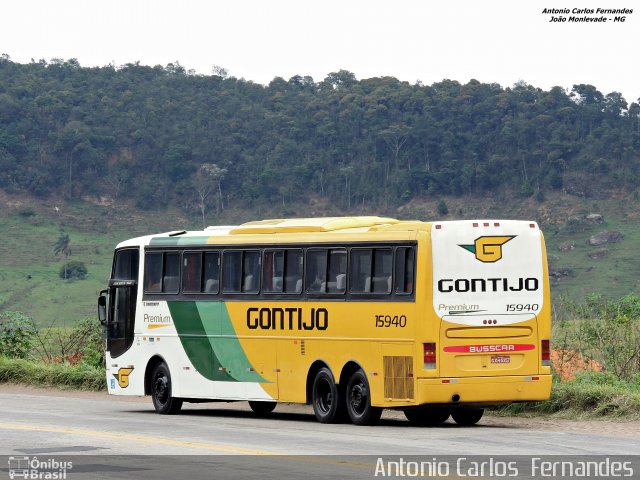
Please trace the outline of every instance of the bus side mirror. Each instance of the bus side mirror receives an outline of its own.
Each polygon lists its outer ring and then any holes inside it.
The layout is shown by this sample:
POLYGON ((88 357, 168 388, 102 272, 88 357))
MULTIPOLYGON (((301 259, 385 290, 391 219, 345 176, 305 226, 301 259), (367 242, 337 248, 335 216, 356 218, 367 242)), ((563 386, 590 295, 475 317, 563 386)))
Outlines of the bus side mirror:
POLYGON ((108 290, 102 290, 98 299, 98 316, 99 320, 102 325, 106 325, 107 321, 107 304, 106 297, 108 290))

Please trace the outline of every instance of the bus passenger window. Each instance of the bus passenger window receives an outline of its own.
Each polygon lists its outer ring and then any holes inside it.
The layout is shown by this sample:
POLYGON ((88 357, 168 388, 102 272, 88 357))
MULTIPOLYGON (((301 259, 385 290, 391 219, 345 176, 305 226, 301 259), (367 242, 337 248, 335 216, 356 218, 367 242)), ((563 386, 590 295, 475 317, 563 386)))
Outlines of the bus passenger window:
POLYGON ((393 255, 391 249, 375 249, 374 253, 372 291, 374 293, 379 293, 390 294, 392 285, 392 261, 393 255))
POLYGON ((165 253, 163 284, 162 291, 165 293, 178 293, 179 289, 180 267, 180 255, 177 253, 165 253))
POLYGON ((223 254, 223 292, 230 293, 241 293, 242 269, 242 252, 238 251, 225 251, 223 254))
POLYGON ((145 256, 144 283, 144 292, 157 293, 161 292, 162 279, 163 253, 147 253, 145 256))
POLYGON ((346 281, 347 257, 346 250, 342 249, 333 249, 329 251, 328 280, 326 291, 326 293, 344 293, 346 289, 346 281))
POLYGON ((219 290, 220 267, 219 256, 219 252, 205 252, 204 255, 203 281, 204 289, 204 293, 217 294, 219 290))
POLYGON ((409 247, 400 247, 396 249, 395 270, 395 292, 399 294, 409 294, 413 293, 413 287, 415 263, 415 252, 413 248, 409 247))
POLYGON ((283 290, 284 262, 284 251, 265 251, 264 264, 263 270, 264 274, 264 291, 268 293, 281 293, 283 290))
POLYGON ((301 293, 302 289, 303 256, 301 250, 286 250, 285 274, 284 289, 284 293, 301 293))
POLYGON ((185 292, 201 292, 202 274, 202 252, 185 252, 183 256, 182 283, 182 290, 185 292))
POLYGON ((243 253, 242 287, 242 293, 258 293, 260 284, 259 278, 260 268, 260 253, 257 251, 247 251, 243 253))
POLYGON ((350 291, 354 293, 367 293, 370 291, 371 279, 371 271, 372 249, 351 249, 351 256, 350 287, 350 291))
POLYGON ((393 253, 390 248, 377 248, 375 249, 352 249, 351 254, 351 284, 350 291, 354 293, 364 293, 387 294, 391 293, 393 253))
POLYGON ((307 253, 306 278, 306 290, 311 293, 325 293, 326 289, 326 277, 327 255, 327 250, 309 250, 307 253))

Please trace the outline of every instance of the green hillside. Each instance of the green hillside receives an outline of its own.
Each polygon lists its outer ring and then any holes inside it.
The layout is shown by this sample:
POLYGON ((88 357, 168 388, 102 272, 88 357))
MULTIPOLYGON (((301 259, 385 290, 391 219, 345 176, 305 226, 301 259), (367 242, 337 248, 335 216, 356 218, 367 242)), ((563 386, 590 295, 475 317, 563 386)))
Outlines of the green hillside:
MULTIPOLYGON (((15 310, 27 313, 41 324, 69 324, 88 316, 95 316, 97 294, 105 287, 110 270, 113 249, 118 242, 134 236, 178 229, 197 229, 201 220, 197 215, 187 216, 177 208, 159 212, 138 211, 130 205, 102 205, 81 201, 52 203, 28 197, 14 197, 0 194, 0 227, 4 240, 0 245, 0 311, 15 310), (85 280, 64 281, 59 275, 63 257, 54 255, 53 247, 60 234, 61 226, 70 238, 71 259, 86 263, 88 274, 85 280)), ((554 194, 541 203, 530 198, 515 202, 508 196, 498 198, 465 196, 444 198, 450 212, 443 216, 438 213, 438 199, 414 200, 397 208, 384 211, 357 208, 347 211, 332 208, 317 201, 300 204, 294 213, 278 204, 260 211, 226 211, 223 216, 207 216, 207 224, 230 224, 260 218, 299 215, 377 214, 424 220, 474 218, 509 218, 537 220, 542 226, 547 243, 551 272, 563 272, 552 277, 552 295, 556 301, 560 295, 581 302, 588 293, 599 293, 612 298, 640 291, 640 258, 636 253, 640 247, 640 205, 632 196, 601 201, 585 202, 569 195, 554 194), (606 246, 591 246, 587 244, 590 235, 604 230, 621 232, 624 237, 621 241, 606 246), (589 223, 585 218, 590 213, 603 214, 604 224, 589 223), (573 244, 573 250, 560 251, 559 246, 573 244)))

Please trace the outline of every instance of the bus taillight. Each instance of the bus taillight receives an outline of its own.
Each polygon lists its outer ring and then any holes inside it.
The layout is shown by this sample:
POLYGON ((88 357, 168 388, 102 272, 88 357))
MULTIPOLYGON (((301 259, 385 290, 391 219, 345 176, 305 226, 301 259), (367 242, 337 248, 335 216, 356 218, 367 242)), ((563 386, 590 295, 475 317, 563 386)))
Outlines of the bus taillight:
POLYGON ((551 366, 550 351, 550 340, 546 339, 548 340, 541 340, 541 362, 542 366, 551 366))
POLYGON ((436 369, 436 342, 430 343, 423 343, 424 369, 436 369))

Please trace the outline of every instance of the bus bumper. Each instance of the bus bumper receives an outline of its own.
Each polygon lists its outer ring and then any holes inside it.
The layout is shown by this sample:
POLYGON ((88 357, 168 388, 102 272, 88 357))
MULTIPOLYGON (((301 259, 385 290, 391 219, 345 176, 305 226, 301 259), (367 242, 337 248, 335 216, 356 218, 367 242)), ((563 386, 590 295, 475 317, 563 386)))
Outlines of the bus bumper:
POLYGON ((542 375, 491 377, 474 377, 442 379, 424 379, 418 378, 416 381, 415 404, 456 404, 477 403, 496 404, 513 402, 545 400, 549 398, 552 384, 552 376, 548 374, 542 375))

